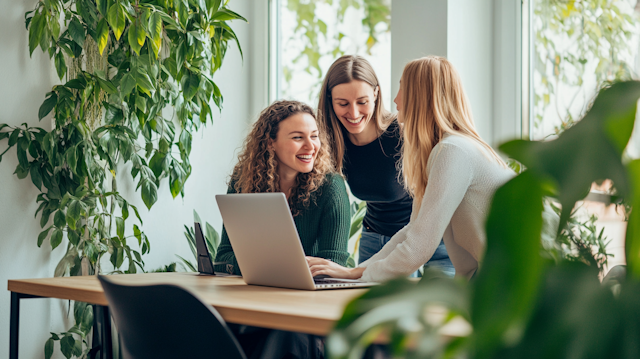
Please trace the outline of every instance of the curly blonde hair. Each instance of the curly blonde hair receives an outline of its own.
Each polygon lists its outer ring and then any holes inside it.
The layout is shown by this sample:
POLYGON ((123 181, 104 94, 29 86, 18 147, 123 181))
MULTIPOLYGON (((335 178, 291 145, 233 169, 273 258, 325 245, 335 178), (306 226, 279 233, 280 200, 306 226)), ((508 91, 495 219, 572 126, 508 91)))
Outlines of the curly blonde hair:
MULTIPOLYGON (((268 145, 270 140, 276 140, 280 122, 298 113, 306 113, 317 119, 311 107, 301 102, 295 101, 276 101, 263 110, 244 142, 243 147, 231 177, 231 182, 237 193, 280 192, 279 184, 278 165, 275 153, 268 145)), ((289 199, 289 205, 294 216, 300 214, 301 209, 307 207, 315 197, 314 193, 321 187, 327 174, 335 172, 332 158, 323 129, 319 125, 319 137, 321 144, 312 171, 305 173, 299 173, 289 199)))

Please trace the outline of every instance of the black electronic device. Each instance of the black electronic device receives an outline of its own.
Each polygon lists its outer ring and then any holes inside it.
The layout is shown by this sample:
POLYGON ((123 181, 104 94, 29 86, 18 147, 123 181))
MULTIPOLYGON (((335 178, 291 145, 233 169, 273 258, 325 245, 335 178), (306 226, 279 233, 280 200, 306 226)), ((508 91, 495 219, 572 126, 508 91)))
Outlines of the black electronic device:
POLYGON ((205 275, 215 275, 213 265, 205 239, 201 227, 200 223, 196 222, 194 224, 197 257, 198 273, 205 275))

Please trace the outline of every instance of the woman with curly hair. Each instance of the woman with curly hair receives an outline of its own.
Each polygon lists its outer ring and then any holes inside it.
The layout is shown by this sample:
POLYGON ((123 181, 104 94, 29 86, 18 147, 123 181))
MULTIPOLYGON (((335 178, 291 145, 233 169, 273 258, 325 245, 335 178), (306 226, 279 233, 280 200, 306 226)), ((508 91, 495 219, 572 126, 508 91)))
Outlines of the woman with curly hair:
MULTIPOLYGON (((323 145, 324 134, 318 130, 314 112, 308 105, 295 101, 277 101, 263 111, 247 137, 237 163, 233 171, 227 193, 282 192, 286 195, 303 248, 307 256, 320 257, 344 265, 348 258, 347 244, 350 227, 350 213, 348 197, 343 179, 335 173, 329 146, 323 145)), ((238 265, 224 227, 215 262, 227 262, 216 266, 217 271, 241 275, 241 269, 238 265)))

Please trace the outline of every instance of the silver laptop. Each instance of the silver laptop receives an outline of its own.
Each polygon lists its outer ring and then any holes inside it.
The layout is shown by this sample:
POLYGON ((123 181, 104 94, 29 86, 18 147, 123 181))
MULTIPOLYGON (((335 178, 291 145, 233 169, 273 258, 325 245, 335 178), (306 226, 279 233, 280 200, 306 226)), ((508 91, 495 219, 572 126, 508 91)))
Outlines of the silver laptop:
POLYGON ((355 280, 331 278, 313 278, 305 258, 305 254, 298 235, 285 195, 281 193, 253 193, 249 194, 238 194, 216 195, 216 200, 220 209, 227 233, 245 282, 248 284, 308 290, 353 288, 371 286, 377 284, 355 280))

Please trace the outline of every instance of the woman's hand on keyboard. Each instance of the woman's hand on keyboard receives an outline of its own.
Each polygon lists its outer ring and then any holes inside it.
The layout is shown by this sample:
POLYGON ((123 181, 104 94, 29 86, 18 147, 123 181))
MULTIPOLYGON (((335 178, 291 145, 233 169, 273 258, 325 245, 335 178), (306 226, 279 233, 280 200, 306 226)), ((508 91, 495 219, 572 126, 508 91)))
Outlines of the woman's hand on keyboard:
POLYGON ((344 267, 327 259, 315 257, 307 256, 306 259, 311 271, 312 276, 323 275, 327 275, 334 278, 359 279, 364 271, 365 268, 350 268, 344 267))

